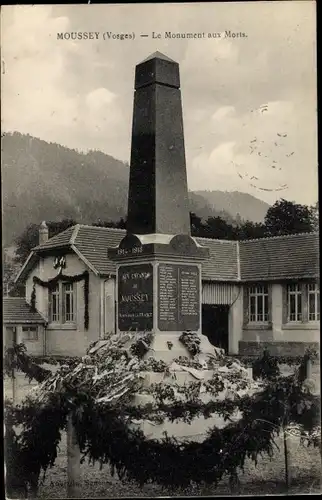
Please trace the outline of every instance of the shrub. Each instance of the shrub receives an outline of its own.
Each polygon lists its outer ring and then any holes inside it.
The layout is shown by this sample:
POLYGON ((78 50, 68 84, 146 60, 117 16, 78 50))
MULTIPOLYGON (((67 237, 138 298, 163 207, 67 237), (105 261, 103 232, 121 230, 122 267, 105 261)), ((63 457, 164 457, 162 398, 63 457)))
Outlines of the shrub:
POLYGON ((266 380, 272 380, 280 375, 280 370, 278 366, 278 362, 277 358, 270 355, 268 349, 264 349, 262 357, 253 362, 253 376, 255 380, 260 378, 266 380))

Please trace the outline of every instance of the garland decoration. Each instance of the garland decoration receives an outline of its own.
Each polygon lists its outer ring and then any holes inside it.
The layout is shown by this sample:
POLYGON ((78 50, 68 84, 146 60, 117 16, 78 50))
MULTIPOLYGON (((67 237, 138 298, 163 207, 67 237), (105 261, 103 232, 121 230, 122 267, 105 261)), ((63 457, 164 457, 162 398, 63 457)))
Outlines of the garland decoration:
MULTIPOLYGON (((62 280, 72 283, 78 282, 84 279, 84 301, 85 305, 84 316, 84 326, 85 330, 88 330, 89 324, 89 273, 86 269, 84 272, 78 275, 69 276, 61 274, 59 274, 55 277, 47 281, 42 281, 39 277, 35 276, 33 278, 33 283, 47 288, 50 290, 54 289, 58 282, 62 280)), ((31 298, 31 303, 35 305, 36 295, 34 291, 34 297, 31 298)))
POLYGON ((36 288, 35 283, 33 283, 33 287, 32 289, 30 302, 31 306, 31 310, 32 312, 36 312, 36 288))
MULTIPOLYGON (((290 376, 263 377, 259 383, 246 379, 241 365, 234 361, 228 367, 219 363, 211 379, 194 381, 183 385, 171 382, 171 373, 184 369, 199 370, 190 366, 179 365, 174 360, 164 366, 156 362, 156 371, 164 369, 164 378, 170 378, 146 387, 144 367, 150 369, 153 364, 150 358, 142 360, 138 354, 131 355, 131 348, 125 349, 124 335, 111 335, 110 339, 97 341, 80 361, 75 359, 75 366, 63 365, 54 373, 45 377, 39 387, 37 398, 26 400, 20 408, 8 404, 5 410, 6 438, 6 449, 10 451, 11 468, 16 471, 23 470, 22 480, 32 488, 41 471, 45 472, 55 461, 61 432, 66 428, 67 415, 71 413, 83 461, 110 465, 112 474, 117 473, 120 478, 133 480, 141 485, 151 482, 170 488, 184 488, 192 484, 217 484, 226 474, 233 480, 244 467, 246 459, 255 461, 263 452, 272 458, 276 447, 275 438, 287 426, 297 432, 306 443, 318 446, 320 442, 320 399, 305 388, 302 370, 297 370, 290 376), (150 439, 135 425, 143 420, 158 423, 182 420, 189 423, 197 416, 210 417, 215 414, 221 415, 227 423, 222 429, 216 425, 209 430, 204 441, 180 441, 166 435, 161 439, 150 439), (137 405, 134 398, 137 393, 153 395, 152 402, 137 405), (211 397, 205 402, 201 394, 205 392, 211 397), (20 426, 19 433, 14 429, 20 426)), ((134 335, 129 338, 132 346, 137 340, 134 335)), ((6 363, 10 373, 10 358, 6 363)))
POLYGON ((12 376, 13 370, 22 371, 29 380, 35 380, 39 383, 43 382, 47 378, 53 373, 37 364, 27 355, 27 351, 26 346, 22 343, 13 346, 5 349, 4 362, 4 373, 8 376, 12 376))

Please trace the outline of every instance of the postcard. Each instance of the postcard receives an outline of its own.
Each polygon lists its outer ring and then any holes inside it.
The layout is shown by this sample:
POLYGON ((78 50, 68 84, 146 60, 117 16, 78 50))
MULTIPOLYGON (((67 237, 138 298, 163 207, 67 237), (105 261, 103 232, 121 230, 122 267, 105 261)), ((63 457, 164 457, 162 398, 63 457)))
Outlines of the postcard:
POLYGON ((317 142, 316 3, 312 1, 51 5, 3 6, 1 12, 1 94, 3 230, 3 300, 6 494, 8 498, 109 498, 163 496, 306 494, 321 492, 319 215, 317 142))

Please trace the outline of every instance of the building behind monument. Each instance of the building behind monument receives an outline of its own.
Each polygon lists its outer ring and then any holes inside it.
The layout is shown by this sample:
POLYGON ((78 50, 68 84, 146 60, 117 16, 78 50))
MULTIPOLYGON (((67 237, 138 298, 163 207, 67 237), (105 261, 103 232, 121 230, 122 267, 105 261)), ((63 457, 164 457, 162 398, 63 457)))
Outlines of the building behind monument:
POLYGON ((224 348, 228 354, 258 354, 265 346, 278 355, 299 355, 310 345, 319 346, 320 307, 319 292, 319 239, 316 233, 299 234, 239 242, 191 237, 190 226, 179 70, 178 63, 157 52, 136 66, 127 231, 83 225, 76 225, 49 239, 46 224, 42 223, 39 230, 39 244, 31 253, 15 280, 26 285, 26 298, 4 298, 4 320, 7 338, 25 342, 32 353, 42 355, 83 355, 90 343, 111 333, 133 330, 153 331, 159 340, 163 339, 163 355, 167 343, 178 338, 182 330, 189 329, 207 336, 211 344, 224 348))

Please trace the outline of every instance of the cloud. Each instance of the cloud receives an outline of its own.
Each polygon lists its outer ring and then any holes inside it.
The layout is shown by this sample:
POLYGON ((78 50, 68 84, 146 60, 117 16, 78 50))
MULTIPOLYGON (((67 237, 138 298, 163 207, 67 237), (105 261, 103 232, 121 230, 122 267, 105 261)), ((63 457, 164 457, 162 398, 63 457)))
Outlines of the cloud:
POLYGON ((113 102, 116 96, 113 92, 111 92, 106 88, 102 88, 102 87, 94 90, 89 93, 86 97, 86 104, 92 109, 97 110, 95 109, 100 109, 100 107, 107 105, 107 106, 113 102))
MULTIPOLYGON (((94 87, 88 92, 78 84, 78 78, 73 77, 70 68, 70 61, 77 61, 77 57, 89 56, 91 48, 72 42, 62 43, 57 40, 56 33, 70 29, 70 19, 65 16, 53 17, 53 6, 19 7, 14 8, 13 23, 4 23, 4 49, 2 55, 6 71, 3 77, 2 93, 3 97, 2 122, 4 130, 17 130, 46 140, 53 141, 75 148, 85 149, 97 147, 100 142, 99 131, 105 135, 105 145, 108 149, 108 125, 112 128, 119 122, 119 112, 115 103, 117 96, 106 87, 94 87), (97 144, 92 139, 95 130, 97 144)), ((110 148, 110 154, 118 154, 117 150, 110 148)))
POLYGON ((301 138, 296 127, 297 121, 301 115, 293 103, 289 101, 274 101, 263 104, 258 108, 238 116, 234 107, 230 106, 221 107, 210 116, 209 124, 205 124, 205 129, 209 130, 209 135, 203 138, 206 145, 200 153, 191 158, 192 167, 190 171, 189 182, 191 189, 201 189, 216 180, 216 189, 233 189, 249 192, 256 196, 260 196, 269 202, 273 202, 279 195, 287 196, 296 194, 296 198, 301 196, 298 180, 296 165, 301 165, 306 161, 301 146, 301 138), (226 141, 228 135, 231 141, 226 141))
POLYGON ((157 49, 180 63, 180 70, 189 189, 240 189, 273 203, 281 192, 265 192, 251 186, 250 177, 258 177, 261 186, 268 189, 287 183, 289 188, 282 195, 302 203, 314 202, 317 196, 317 157, 315 9, 312 2, 260 2, 247 4, 239 3, 141 5, 95 5, 5 6, 2 10, 2 55, 5 71, 2 77, 2 126, 4 130, 16 130, 79 149, 99 149, 123 160, 129 160, 134 90, 133 86, 135 65, 157 49), (155 31, 192 32, 222 32, 226 30, 246 32, 248 36, 241 39, 220 38, 155 40, 140 38, 138 33, 155 31), (136 32, 136 41, 58 41, 55 33, 65 31, 101 31, 136 32), (256 136, 261 148, 251 153, 250 145, 256 136), (288 134, 281 139, 276 133, 288 134))
POLYGON ((216 123, 220 122, 221 120, 226 118, 230 116, 235 114, 235 108, 232 106, 224 106, 215 111, 215 113, 211 116, 212 120, 216 123))
POLYGON ((56 29, 66 30, 70 21, 65 17, 51 19, 51 7, 42 6, 39 10, 29 6, 16 8, 14 12, 14 22, 10 27, 5 25, 3 36, 4 41, 2 55, 5 65, 5 74, 2 79, 3 104, 2 119, 4 128, 15 129, 37 135, 53 131, 59 123, 62 127, 69 125, 69 116, 73 113, 77 113, 77 100, 66 96, 63 89, 63 77, 65 70, 65 57, 52 36, 56 29))

